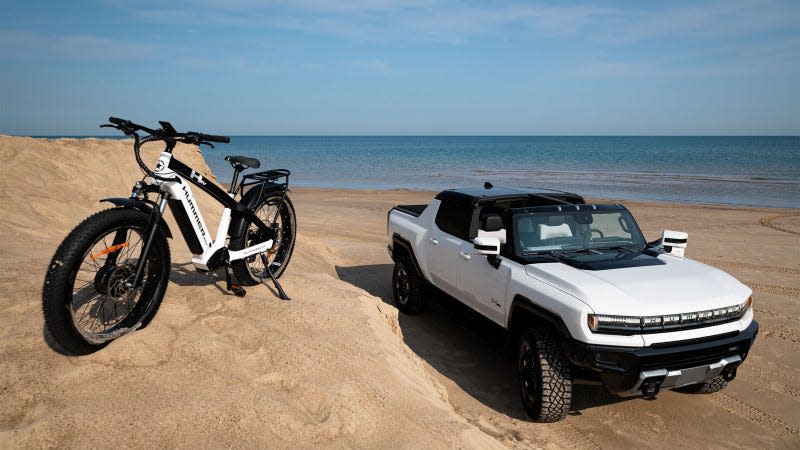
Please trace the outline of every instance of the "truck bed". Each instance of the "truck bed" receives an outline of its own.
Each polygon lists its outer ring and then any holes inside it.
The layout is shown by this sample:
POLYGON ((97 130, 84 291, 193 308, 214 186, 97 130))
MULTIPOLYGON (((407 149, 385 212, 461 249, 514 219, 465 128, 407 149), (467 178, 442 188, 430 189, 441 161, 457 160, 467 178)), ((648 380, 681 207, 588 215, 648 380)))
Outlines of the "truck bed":
POLYGON ((428 205, 426 203, 421 205, 397 205, 393 207, 393 209, 415 217, 419 217, 421 215, 428 205))

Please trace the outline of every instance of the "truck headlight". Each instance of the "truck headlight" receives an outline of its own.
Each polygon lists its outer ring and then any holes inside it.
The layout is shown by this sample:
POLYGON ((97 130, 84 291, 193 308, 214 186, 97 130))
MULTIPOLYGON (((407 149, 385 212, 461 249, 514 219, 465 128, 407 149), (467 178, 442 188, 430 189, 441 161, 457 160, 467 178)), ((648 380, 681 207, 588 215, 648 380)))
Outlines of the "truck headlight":
POLYGON ((587 319, 587 325, 591 331, 600 333, 621 334, 632 334, 665 331, 671 331, 701 327, 738 320, 753 306, 753 298, 751 295, 745 302, 728 307, 709 310, 697 311, 659 316, 626 316, 595 314, 588 314, 587 319))

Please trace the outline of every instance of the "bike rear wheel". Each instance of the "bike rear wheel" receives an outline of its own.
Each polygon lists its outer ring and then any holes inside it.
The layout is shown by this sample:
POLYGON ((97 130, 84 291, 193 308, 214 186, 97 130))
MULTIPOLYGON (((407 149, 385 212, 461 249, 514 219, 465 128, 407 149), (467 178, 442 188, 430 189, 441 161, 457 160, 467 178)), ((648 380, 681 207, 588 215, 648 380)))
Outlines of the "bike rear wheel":
MULTIPOLYGON (((292 254, 296 238, 296 219, 294 207, 289 197, 280 192, 264 193, 259 200, 250 202, 247 196, 256 194, 255 188, 246 194, 243 203, 250 204, 257 203, 254 208, 256 216, 269 226, 272 226, 275 233, 273 246, 269 251, 254 255, 241 260, 232 261, 231 265, 235 275, 240 284, 250 286, 258 284, 270 278, 266 270, 268 266, 276 278, 280 277, 286 269, 292 254)), ((260 242, 261 234, 256 226, 244 218, 231 231, 231 239, 228 247, 232 250, 239 250, 260 242)))
POLYGON ((116 338, 147 325, 156 313, 166 290, 170 267, 170 254, 164 231, 159 227, 147 258, 139 287, 129 288, 123 282, 134 274, 146 237, 150 214, 134 209, 115 208, 97 213, 78 225, 65 239, 56 252, 47 271, 43 289, 43 311, 46 328, 53 340, 63 349, 75 354, 87 354, 99 350, 116 338))

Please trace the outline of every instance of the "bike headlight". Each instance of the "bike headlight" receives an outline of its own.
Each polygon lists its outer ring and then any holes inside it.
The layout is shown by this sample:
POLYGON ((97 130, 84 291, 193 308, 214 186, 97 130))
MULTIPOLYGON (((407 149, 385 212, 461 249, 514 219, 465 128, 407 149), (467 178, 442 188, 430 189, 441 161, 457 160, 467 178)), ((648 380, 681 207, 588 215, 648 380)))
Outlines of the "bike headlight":
POLYGON ((695 328, 739 320, 753 306, 753 298, 751 295, 746 301, 740 304, 722 308, 658 316, 626 316, 595 314, 588 314, 587 319, 587 325, 591 331, 600 333, 621 334, 628 334, 649 333, 663 331, 671 331, 695 328))

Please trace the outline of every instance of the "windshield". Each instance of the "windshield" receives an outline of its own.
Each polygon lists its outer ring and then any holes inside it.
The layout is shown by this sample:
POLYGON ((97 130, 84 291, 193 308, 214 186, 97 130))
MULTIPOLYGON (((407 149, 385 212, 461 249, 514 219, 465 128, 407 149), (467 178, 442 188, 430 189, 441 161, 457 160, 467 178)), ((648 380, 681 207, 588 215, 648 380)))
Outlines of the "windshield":
POLYGON ((554 252, 569 252, 585 250, 611 250, 640 252, 644 249, 645 243, 643 236, 631 214, 625 209, 610 210, 526 212, 514 215, 515 248, 517 255, 527 255, 554 252))

